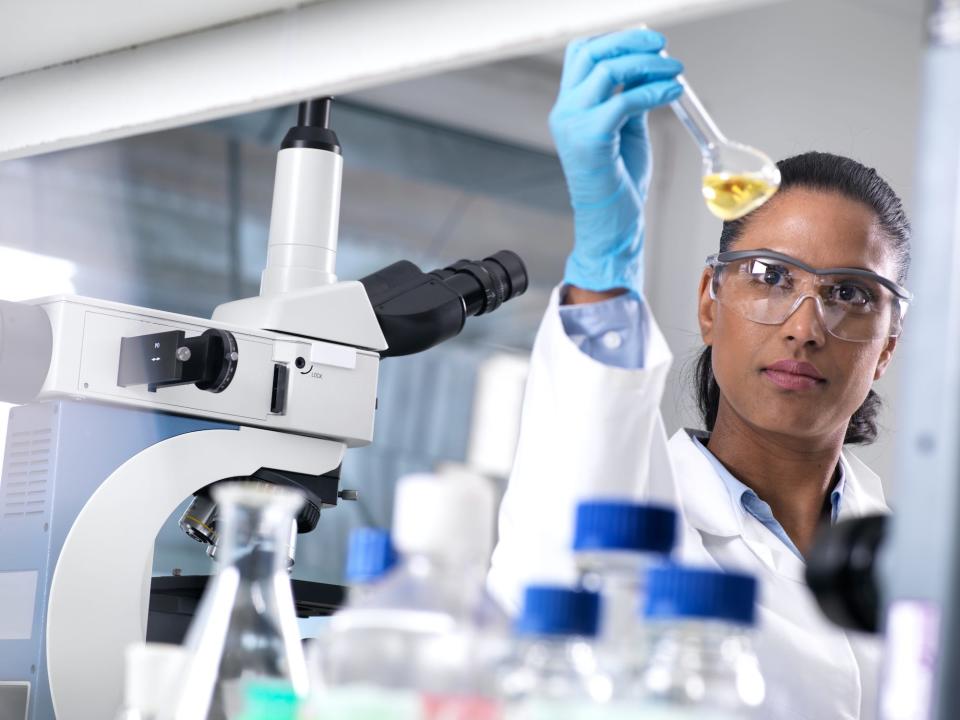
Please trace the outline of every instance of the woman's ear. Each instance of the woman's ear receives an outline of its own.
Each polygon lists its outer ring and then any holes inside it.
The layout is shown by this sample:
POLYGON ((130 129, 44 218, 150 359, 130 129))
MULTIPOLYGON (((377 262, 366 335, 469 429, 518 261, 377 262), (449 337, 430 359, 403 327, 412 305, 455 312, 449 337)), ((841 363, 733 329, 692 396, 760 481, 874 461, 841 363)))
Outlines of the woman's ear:
POLYGON ((891 360, 899 338, 891 337, 887 341, 879 356, 874 376, 874 381, 879 380, 884 374, 891 360))
POLYGON ((710 268, 705 268, 702 274, 699 287, 698 312, 698 317, 702 339, 705 345, 712 346, 712 335, 715 318, 716 306, 716 302, 711 296, 711 285, 713 278, 713 270, 710 268))

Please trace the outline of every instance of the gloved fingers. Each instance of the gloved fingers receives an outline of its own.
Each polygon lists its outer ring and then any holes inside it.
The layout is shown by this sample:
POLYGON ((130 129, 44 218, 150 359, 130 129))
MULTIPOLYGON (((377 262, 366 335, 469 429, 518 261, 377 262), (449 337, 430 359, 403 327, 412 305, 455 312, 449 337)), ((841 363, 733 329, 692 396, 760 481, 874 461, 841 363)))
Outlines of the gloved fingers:
POLYGON ((561 90, 576 86, 588 76, 598 61, 623 55, 640 53, 655 54, 664 48, 666 41, 662 34, 648 29, 634 29, 599 36, 576 39, 567 46, 561 82, 561 90))
POLYGON ((673 58, 647 53, 633 53, 627 55, 601 60, 595 64, 587 78, 578 85, 566 92, 564 102, 567 107, 588 108, 599 104, 609 99, 620 86, 626 90, 640 85, 661 80, 671 80, 683 71, 683 64, 673 58))
POLYGON ((630 117, 621 129, 620 138, 620 151, 624 161, 624 165, 633 182, 635 187, 644 190, 648 184, 652 169, 652 149, 649 142, 648 122, 648 112, 639 115, 630 117))
POLYGON ((595 123, 594 127, 600 132, 609 133, 620 130, 627 121, 649 110, 676 100, 683 92, 682 86, 675 80, 661 80, 628 89, 612 97, 589 112, 595 123))

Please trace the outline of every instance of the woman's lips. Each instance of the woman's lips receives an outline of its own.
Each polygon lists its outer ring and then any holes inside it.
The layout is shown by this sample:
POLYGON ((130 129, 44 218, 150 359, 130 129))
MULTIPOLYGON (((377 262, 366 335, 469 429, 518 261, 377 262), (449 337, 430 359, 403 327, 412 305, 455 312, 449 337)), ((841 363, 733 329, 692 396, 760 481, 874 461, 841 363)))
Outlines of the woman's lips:
POLYGON ((782 388, 790 390, 806 390, 818 386, 822 381, 809 376, 768 369, 763 370, 763 374, 774 384, 782 388))
POLYGON ((782 388, 790 390, 803 390, 810 389, 824 383, 825 379, 815 366, 809 363, 792 360, 781 360, 765 368, 762 372, 771 382, 782 388))

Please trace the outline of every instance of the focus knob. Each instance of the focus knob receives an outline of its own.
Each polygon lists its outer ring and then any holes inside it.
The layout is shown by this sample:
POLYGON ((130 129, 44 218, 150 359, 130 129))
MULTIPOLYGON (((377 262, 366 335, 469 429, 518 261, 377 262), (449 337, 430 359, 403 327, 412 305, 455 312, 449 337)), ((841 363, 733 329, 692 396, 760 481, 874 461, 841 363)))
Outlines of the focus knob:
POLYGON ((41 390, 50 366, 52 354, 52 330, 49 318, 42 307, 0 300, 0 401, 15 403, 31 402, 41 390))

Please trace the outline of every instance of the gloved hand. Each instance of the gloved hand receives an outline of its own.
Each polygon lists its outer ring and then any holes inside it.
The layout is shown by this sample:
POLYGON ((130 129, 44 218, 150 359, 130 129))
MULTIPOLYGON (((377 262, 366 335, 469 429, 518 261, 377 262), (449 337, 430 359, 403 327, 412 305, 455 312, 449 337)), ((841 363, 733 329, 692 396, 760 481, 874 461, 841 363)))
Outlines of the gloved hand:
POLYGON ((559 96, 550 114, 550 126, 567 182, 574 214, 575 246, 567 261, 564 282, 583 289, 597 291, 625 288, 640 290, 642 284, 643 210, 651 172, 651 151, 647 129, 647 110, 677 100, 683 89, 674 77, 682 71, 682 63, 658 54, 666 44, 662 34, 648 30, 633 30, 573 41, 567 48, 559 96))

